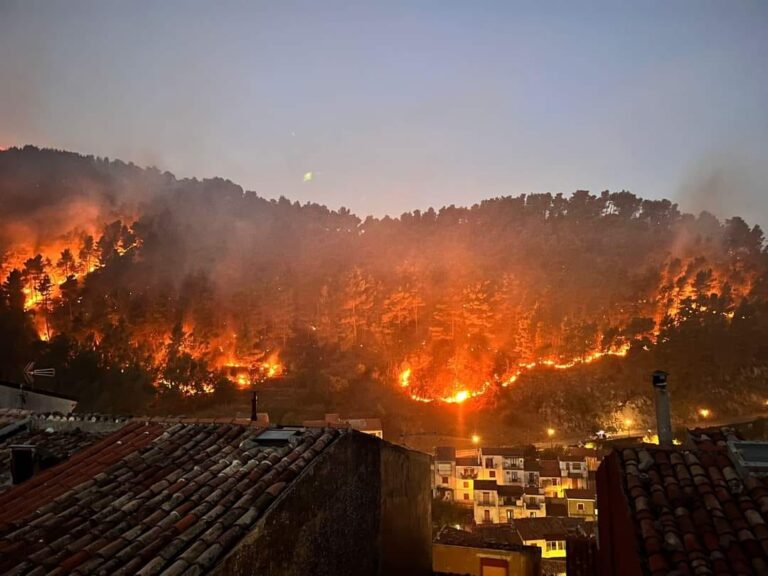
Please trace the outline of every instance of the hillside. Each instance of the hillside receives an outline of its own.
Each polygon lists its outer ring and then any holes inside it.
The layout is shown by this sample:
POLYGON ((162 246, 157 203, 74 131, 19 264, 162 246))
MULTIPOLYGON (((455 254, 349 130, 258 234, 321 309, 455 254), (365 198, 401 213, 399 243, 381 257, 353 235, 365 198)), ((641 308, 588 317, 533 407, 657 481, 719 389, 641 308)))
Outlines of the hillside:
POLYGON ((450 403, 499 415, 505 426, 528 426, 531 413, 568 430, 605 426, 630 418, 640 421, 647 410, 647 372, 661 366, 671 371, 679 387, 674 397, 681 414, 692 415, 702 402, 729 413, 758 407, 768 395, 763 376, 768 355, 767 257, 762 231, 737 216, 722 222, 710 214, 685 215, 669 200, 645 200, 625 191, 492 198, 469 208, 451 206, 378 219, 286 200, 267 200, 228 181, 184 179, 149 168, 70 153, 28 147, 0 152, 0 271, 3 281, 0 316, 0 377, 15 380, 30 359, 58 370, 53 387, 81 397, 83 408, 116 411, 216 411, 242 398, 251 385, 287 391, 288 404, 371 413, 422 414, 416 404, 430 403, 429 415, 450 403))

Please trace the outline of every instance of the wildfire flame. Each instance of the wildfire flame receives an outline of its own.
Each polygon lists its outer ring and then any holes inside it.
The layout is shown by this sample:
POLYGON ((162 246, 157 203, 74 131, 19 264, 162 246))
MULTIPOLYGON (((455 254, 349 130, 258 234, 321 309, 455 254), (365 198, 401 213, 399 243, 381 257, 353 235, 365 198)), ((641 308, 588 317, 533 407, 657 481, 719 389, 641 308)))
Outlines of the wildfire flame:
MULTIPOLYGON (((627 344, 618 348, 605 351, 597 351, 580 358, 576 358, 566 362, 560 362, 550 359, 543 359, 532 362, 519 364, 517 369, 498 381, 503 388, 516 382, 523 373, 542 367, 558 370, 566 370, 578 365, 589 364, 608 356, 625 357, 629 350, 629 345, 627 344)), ((470 399, 478 397, 486 393, 491 387, 491 382, 485 381, 479 390, 471 391, 459 384, 456 385, 456 391, 451 394, 435 398, 425 396, 416 392, 408 393, 411 399, 418 402, 429 403, 436 401, 448 404, 461 404, 470 399)), ((409 367, 399 372, 398 379, 402 388, 409 388, 412 371, 409 367)))

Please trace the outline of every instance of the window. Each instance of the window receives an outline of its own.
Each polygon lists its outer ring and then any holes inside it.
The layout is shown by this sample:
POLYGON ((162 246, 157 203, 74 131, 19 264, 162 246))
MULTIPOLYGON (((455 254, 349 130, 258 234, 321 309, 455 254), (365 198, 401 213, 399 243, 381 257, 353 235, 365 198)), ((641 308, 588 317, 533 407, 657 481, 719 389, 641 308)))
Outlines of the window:
POLYGON ((469 482, 465 481, 463 483, 463 487, 465 488, 469 488, 469 482))
POLYGON ((513 510, 507 510, 506 512, 507 520, 511 522, 512 521, 514 517, 514 513, 513 510))
POLYGON ((491 521, 490 510, 485 510, 484 513, 484 522, 489 522, 491 521))
POLYGON ((511 472, 510 476, 512 481, 516 482, 518 481, 518 477, 517 472, 511 472))
POLYGON ((536 517, 536 512, 531 511, 530 513, 529 511, 529 517, 534 518, 536 517))
POLYGON ((490 492, 483 492, 482 495, 482 500, 484 505, 490 505, 490 492))
POLYGON ((464 493, 463 495, 463 499, 465 500, 469 500, 469 495, 468 493, 464 493))
POLYGON ((485 467, 488 468, 492 468, 496 467, 494 465, 493 458, 486 458, 485 461, 485 467))
POLYGON ((557 541, 557 549, 560 550, 564 550, 565 548, 565 542, 563 541, 557 541))
POLYGON ((585 506, 584 503, 579 502, 576 506, 578 511, 582 512, 585 510, 585 506))
POLYGON ((552 541, 546 541, 546 551, 549 552, 556 550, 556 542, 552 541))
POLYGON ((489 473, 489 477, 491 478, 495 478, 496 477, 496 473, 495 470, 491 470, 489 473))
POLYGON ((449 477, 445 476, 443 476, 442 479, 442 483, 444 484, 448 484, 449 482, 449 477))

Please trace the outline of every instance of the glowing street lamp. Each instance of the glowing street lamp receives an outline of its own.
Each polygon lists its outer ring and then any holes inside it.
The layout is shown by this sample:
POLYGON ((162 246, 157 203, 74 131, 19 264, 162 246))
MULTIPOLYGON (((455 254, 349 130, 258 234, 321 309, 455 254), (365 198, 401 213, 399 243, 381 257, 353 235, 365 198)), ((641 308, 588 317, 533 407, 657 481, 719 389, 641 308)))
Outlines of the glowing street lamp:
POLYGON ((706 419, 710 417, 711 415, 711 411, 706 408, 702 408, 698 410, 698 412, 699 416, 706 419))
POLYGON ((627 431, 627 437, 629 437, 631 433, 631 427, 633 423, 633 422, 630 418, 626 418, 624 421, 625 428, 627 431))
POLYGON ((551 443, 549 448, 554 448, 554 443, 553 439, 556 433, 555 429, 550 427, 546 431, 551 443))
POLYGON ((480 436, 476 434, 473 434, 471 438, 473 444, 477 445, 480 441, 480 436))

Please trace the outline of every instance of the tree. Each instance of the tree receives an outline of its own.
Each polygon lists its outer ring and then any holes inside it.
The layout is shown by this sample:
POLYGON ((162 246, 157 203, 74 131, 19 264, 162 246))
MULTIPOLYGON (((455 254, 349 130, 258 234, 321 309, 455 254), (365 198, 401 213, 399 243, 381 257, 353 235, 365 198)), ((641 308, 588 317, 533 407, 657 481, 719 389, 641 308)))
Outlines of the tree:
POLYGON ((341 326, 345 327, 348 340, 353 344, 357 343, 362 333, 369 326, 370 314, 374 304, 375 288, 372 279, 359 268, 355 268, 347 278, 343 296, 342 308, 344 315, 341 326))

